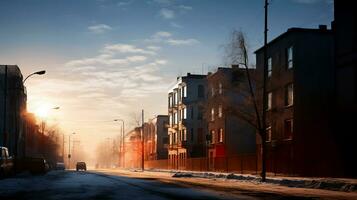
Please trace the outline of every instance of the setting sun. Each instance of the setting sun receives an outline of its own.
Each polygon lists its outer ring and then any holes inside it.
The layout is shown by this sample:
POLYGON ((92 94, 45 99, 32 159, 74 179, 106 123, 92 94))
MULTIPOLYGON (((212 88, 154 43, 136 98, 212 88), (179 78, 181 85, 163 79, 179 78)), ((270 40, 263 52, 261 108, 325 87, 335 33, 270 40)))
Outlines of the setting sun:
POLYGON ((40 105, 35 111, 35 114, 37 117, 44 118, 48 117, 49 112, 50 108, 51 108, 49 104, 44 104, 40 105))

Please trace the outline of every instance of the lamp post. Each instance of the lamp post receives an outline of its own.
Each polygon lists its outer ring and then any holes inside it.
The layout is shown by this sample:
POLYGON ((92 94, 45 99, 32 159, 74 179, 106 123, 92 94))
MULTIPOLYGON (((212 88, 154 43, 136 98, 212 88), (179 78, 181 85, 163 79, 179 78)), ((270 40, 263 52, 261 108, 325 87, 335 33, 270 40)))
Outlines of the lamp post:
POLYGON ((26 77, 23 81, 23 85, 24 84, 26 80, 30 77, 34 75, 43 75, 47 72, 44 70, 40 70, 42 71, 37 71, 33 73, 32 73, 26 77))
POLYGON ((125 138, 124 133, 125 135, 125 128, 124 130, 125 125, 124 120, 120 119, 114 119, 114 121, 118 121, 122 122, 122 142, 121 140, 122 144, 122 167, 125 168, 125 138))
MULTIPOLYGON (((71 160, 70 162, 71 158, 70 143, 70 138, 71 134, 69 134, 68 149, 69 147, 68 152, 68 169, 70 169, 71 163, 70 165, 71 160)), ((77 133, 73 132, 72 135, 73 133, 73 135, 77 133)))

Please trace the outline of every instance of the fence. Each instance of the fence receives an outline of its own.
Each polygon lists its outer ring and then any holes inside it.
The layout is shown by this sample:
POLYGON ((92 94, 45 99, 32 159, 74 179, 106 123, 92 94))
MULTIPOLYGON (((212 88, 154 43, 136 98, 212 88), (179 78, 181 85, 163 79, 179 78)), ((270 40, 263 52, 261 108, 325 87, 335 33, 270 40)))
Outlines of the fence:
POLYGON ((223 157, 207 158, 203 157, 197 158, 190 158, 178 160, 169 160, 167 159, 163 160, 159 160, 145 161, 145 168, 150 169, 184 170, 191 171, 202 171, 225 172, 257 174, 259 172, 258 157, 254 154, 250 154, 248 155, 240 155, 227 157, 223 157))

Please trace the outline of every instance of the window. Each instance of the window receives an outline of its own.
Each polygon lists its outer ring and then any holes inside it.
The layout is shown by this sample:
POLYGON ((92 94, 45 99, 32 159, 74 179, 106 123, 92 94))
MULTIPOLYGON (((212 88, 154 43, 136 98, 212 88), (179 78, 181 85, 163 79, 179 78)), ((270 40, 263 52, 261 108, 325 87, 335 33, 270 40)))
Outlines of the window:
POLYGON ((203 130, 203 128, 198 128, 197 131, 197 139, 199 144, 203 143, 204 139, 203 130))
POLYGON ((213 85, 211 88, 211 96, 213 97, 215 94, 215 89, 213 85))
POLYGON ((186 119, 187 117, 187 110, 188 109, 184 108, 182 110, 182 119, 186 119))
POLYGON ((209 138, 211 143, 213 143, 211 144, 215 143, 215 131, 213 130, 211 130, 210 134, 210 138, 209 138))
POLYGON ((285 88, 285 106, 289 106, 293 105, 293 84, 291 83, 292 84, 288 84, 285 88))
POLYGON ((168 144, 168 137, 163 137, 162 140, 163 145, 164 144, 168 144))
POLYGON ((187 87, 185 86, 183 86, 181 90, 182 90, 182 97, 187 97, 187 87))
POLYGON ((219 129, 218 142, 221 142, 222 144, 223 140, 223 128, 221 128, 219 129))
POLYGON ((202 108, 199 107, 198 110, 197 118, 198 120, 202 120, 203 119, 203 115, 202 108))
POLYGON ((194 140, 194 130, 195 129, 191 128, 191 142, 195 141, 194 140))
POLYGON ((211 108, 211 121, 214 121, 215 119, 215 115, 214 117, 215 113, 214 108, 211 108))
POLYGON ((172 118, 173 118, 171 113, 169 116, 169 123, 171 126, 173 121, 172 118))
POLYGON ((269 125, 266 129, 266 142, 270 142, 272 139, 271 125, 270 127, 269 125))
POLYGON ((273 58, 269 57, 267 63, 268 61, 267 65, 268 64, 267 68, 268 67, 267 71, 268 75, 268 77, 271 77, 272 73, 272 59, 273 58))
POLYGON ((194 109, 192 105, 191 110, 191 119, 194 119, 194 109))
POLYGON ((187 141, 187 133, 186 129, 183 129, 183 141, 187 141))
POLYGON ((203 98, 204 96, 204 86, 202 85, 198 85, 198 96, 199 98, 203 98))
POLYGON ((177 93, 178 102, 181 102, 182 101, 181 90, 182 89, 178 88, 177 93))
POLYGON ((292 46, 288 48, 287 51, 287 67, 288 69, 292 69, 293 67, 293 48, 292 46))
POLYGON ((169 99, 169 107, 172 107, 172 96, 170 94, 169 99))
POLYGON ((292 139, 293 135, 293 119, 287 119, 289 120, 285 120, 284 125, 284 138, 287 139, 292 139))
POLYGON ((221 118, 222 118, 223 115, 222 110, 222 105, 219 105, 218 110, 218 117, 221 118))
POLYGON ((266 110, 270 110, 272 107, 272 92, 269 92, 267 95, 266 110))
POLYGON ((223 88, 222 83, 219 83, 219 94, 222 94, 223 92, 223 88))
POLYGON ((174 115, 173 119, 174 117, 174 124, 177 124, 178 119, 177 112, 175 112, 174 115))

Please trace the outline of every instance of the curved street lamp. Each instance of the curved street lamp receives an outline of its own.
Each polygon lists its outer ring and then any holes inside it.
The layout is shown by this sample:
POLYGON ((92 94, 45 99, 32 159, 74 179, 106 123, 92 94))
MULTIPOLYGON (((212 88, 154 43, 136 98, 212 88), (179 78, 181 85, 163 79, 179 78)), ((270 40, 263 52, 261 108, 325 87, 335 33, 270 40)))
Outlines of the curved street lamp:
POLYGON ((125 125, 124 120, 120 119, 114 119, 114 121, 117 121, 122 122, 122 167, 125 168, 125 140, 124 133, 125 135, 124 123, 125 125))
POLYGON ((33 73, 29 75, 24 79, 23 83, 25 83, 26 80, 30 77, 34 75, 43 75, 47 72, 44 70, 40 70, 42 71, 38 71, 33 73))

